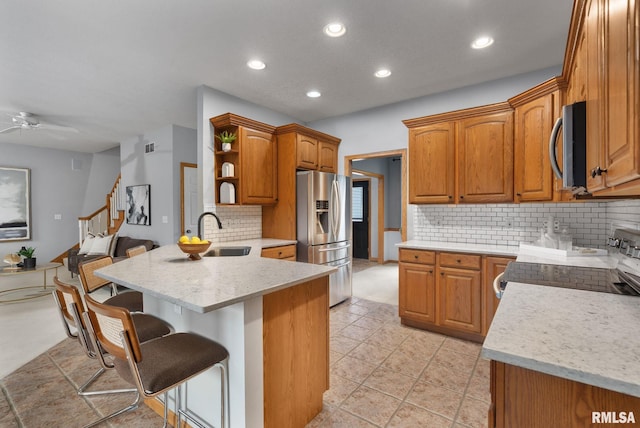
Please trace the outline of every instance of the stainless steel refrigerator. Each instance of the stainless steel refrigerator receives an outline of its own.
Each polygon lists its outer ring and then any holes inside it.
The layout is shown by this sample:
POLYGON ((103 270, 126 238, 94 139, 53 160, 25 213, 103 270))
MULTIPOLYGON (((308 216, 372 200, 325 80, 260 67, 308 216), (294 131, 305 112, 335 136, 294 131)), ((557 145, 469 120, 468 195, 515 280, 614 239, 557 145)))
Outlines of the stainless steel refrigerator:
POLYGON ((297 259, 304 262, 327 265, 337 267, 338 271, 330 275, 330 307, 337 304, 352 296, 352 233, 351 210, 351 179, 344 176, 316 171, 299 171, 297 177, 297 259))

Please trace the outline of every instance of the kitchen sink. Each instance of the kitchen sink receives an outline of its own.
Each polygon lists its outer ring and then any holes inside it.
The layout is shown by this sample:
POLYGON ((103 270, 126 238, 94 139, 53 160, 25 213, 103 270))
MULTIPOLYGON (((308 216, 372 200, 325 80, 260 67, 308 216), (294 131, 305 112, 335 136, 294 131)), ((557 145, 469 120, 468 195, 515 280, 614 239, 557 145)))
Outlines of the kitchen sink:
POLYGON ((215 247, 206 252, 202 257, 211 257, 234 256, 245 256, 249 254, 251 247, 249 246, 230 246, 226 247, 215 247))

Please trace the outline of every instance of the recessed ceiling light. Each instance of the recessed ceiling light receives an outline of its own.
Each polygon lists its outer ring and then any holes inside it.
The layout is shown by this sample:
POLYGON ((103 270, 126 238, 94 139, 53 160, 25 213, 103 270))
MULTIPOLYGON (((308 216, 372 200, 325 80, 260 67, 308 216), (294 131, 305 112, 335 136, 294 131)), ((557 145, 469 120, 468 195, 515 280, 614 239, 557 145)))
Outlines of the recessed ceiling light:
POLYGON ((321 94, 319 91, 315 90, 311 90, 306 93, 307 96, 311 98, 316 98, 321 96, 321 94))
POLYGON ((261 70, 265 68, 266 68, 266 64, 263 62, 259 60, 251 60, 247 62, 247 66, 252 69, 257 70, 261 70))
POLYGON ((487 47, 493 44, 494 43, 494 39, 488 36, 484 36, 477 38, 471 45, 472 48, 477 49, 482 49, 487 47))
POLYGON ((380 69, 374 73, 375 76, 379 78, 383 78, 387 77, 391 75, 391 71, 387 69, 380 69))
POLYGON ((336 23, 331 23, 325 26, 324 29, 325 34, 326 34, 331 37, 339 37, 345 34, 346 32, 346 28, 343 24, 335 22, 336 23))

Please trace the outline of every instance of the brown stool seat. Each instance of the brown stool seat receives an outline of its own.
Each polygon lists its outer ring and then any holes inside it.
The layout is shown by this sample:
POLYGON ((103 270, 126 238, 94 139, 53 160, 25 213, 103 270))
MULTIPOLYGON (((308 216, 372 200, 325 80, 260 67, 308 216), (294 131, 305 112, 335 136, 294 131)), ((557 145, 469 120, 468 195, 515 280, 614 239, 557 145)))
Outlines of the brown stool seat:
POLYGON ((146 342, 153 339, 168 335, 172 332, 171 326, 163 320, 155 316, 143 313, 131 313, 138 337, 141 342, 146 342))
MULTIPOLYGON (((181 382, 207 369, 228 357, 228 352, 224 347, 217 343, 201 336, 191 333, 175 333, 168 336, 160 337, 140 344, 142 359, 138 365, 138 369, 142 383, 147 394, 155 394, 181 382)), ((129 364, 125 361, 117 359, 114 363, 117 371, 121 377, 130 383, 135 385, 129 364)), ((136 329, 140 338, 140 332, 136 321, 136 329)))
POLYGON ((110 286, 112 291, 113 296, 107 299, 104 303, 113 306, 124 308, 132 312, 143 312, 143 300, 142 293, 135 291, 118 292, 118 286, 110 281, 95 275, 96 270, 113 264, 113 259, 108 256, 103 257, 82 262, 78 266, 80 279, 85 295, 90 295, 93 291, 106 286, 110 286))
POLYGON ((138 291, 127 291, 115 295, 105 300, 104 303, 113 306, 121 307, 126 309, 132 312, 143 312, 143 294, 138 291))

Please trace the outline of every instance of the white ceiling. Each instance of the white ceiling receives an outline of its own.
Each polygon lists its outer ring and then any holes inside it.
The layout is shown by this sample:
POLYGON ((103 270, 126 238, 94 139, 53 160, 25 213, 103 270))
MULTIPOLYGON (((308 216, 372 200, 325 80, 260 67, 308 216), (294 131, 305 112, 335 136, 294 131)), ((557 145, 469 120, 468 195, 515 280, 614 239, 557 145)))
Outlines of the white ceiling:
POLYGON ((118 142, 170 124, 196 128, 196 88, 202 84, 308 122, 561 64, 565 47, 572 6, 571 0, 223 0, 60 0, 6 1, 0 2, 0 130, 10 118, 5 114, 28 110, 46 121, 79 129, 79 134, 39 130, 0 134, 0 142, 91 152, 116 147, 118 142), (323 26, 336 19, 347 25, 347 35, 332 40, 322 33, 323 26), (488 33, 497 41, 486 50, 470 49, 472 39, 488 33), (257 72, 246 67, 246 61, 255 57, 267 62, 267 69, 257 72), (394 73, 384 80, 372 76, 378 67, 387 67, 394 73), (322 91, 322 97, 313 100, 304 94, 310 89, 322 91))

